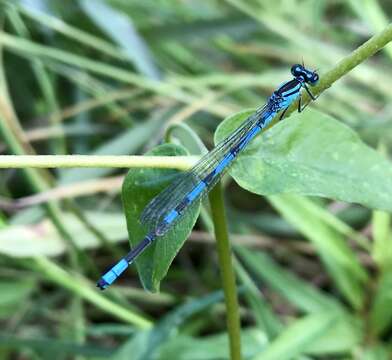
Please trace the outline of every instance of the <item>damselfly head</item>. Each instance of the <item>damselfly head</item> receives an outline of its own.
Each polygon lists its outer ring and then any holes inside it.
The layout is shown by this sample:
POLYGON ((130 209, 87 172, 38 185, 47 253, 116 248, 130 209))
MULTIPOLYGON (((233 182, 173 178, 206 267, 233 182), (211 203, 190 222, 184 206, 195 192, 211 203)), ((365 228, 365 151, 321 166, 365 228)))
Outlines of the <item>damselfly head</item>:
POLYGON ((314 85, 318 82, 319 78, 319 76, 316 71, 312 71, 307 69, 303 65, 299 64, 296 64, 292 66, 291 71, 292 75, 297 78, 299 78, 313 86, 314 85))

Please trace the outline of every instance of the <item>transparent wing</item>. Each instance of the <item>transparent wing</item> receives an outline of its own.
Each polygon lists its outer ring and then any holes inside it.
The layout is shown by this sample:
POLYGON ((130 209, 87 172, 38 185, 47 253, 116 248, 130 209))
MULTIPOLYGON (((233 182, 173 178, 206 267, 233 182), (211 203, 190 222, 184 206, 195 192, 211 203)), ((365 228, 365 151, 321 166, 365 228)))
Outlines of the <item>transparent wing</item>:
MULTIPOLYGON (((188 171, 180 175, 165 189, 154 198, 150 202, 143 211, 140 219, 142 223, 151 226, 156 226, 161 222, 168 212, 175 208, 201 180, 210 174, 231 149, 236 146, 251 129, 256 126, 258 121, 266 112, 268 104, 267 104, 248 117, 239 128, 238 128, 226 138, 219 143, 209 152, 205 155, 188 171)), ((224 173, 224 171, 211 182, 205 192, 213 186, 214 186, 224 173)))

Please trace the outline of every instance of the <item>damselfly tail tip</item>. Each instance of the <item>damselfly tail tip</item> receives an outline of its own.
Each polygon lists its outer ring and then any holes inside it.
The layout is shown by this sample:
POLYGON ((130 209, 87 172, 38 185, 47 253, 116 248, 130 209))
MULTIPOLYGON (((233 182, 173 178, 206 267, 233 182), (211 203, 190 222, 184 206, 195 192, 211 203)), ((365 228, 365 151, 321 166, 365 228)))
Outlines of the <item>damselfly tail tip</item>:
POLYGON ((97 283, 97 287, 103 290, 107 288, 116 281, 117 278, 127 269, 128 265, 128 261, 124 258, 117 263, 108 270, 100 279, 97 283))
POLYGON ((103 291, 104 290, 110 285, 105 281, 105 280, 101 278, 97 283, 96 285, 99 289, 103 291))

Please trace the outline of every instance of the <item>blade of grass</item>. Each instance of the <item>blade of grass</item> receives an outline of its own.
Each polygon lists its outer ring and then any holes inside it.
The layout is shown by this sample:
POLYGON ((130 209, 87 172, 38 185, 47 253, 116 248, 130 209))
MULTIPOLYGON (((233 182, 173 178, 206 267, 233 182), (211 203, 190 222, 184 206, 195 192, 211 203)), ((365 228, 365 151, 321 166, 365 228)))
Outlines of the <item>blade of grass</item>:
POLYGON ((22 55, 30 58, 32 56, 47 58, 83 69, 126 83, 139 86, 176 99, 181 101, 188 102, 194 101, 192 97, 168 83, 164 83, 159 81, 148 79, 117 67, 96 61, 59 49, 37 44, 31 41, 10 35, 4 32, 0 32, 0 44, 11 50, 16 51, 22 55))
POLYGON ((163 346, 178 334, 178 328, 188 319, 193 315, 203 312, 213 305, 223 300, 223 295, 221 291, 217 291, 203 297, 195 299, 177 307, 166 315, 152 328, 146 331, 140 332, 135 336, 131 336, 129 340, 122 345, 113 357, 112 360, 129 360, 129 354, 133 354, 133 359, 139 360, 152 359, 157 358, 161 347, 163 346))
POLYGON ((389 268, 384 270, 384 271, 378 279, 376 288, 374 294, 372 294, 372 304, 370 314, 370 327, 371 335, 376 338, 383 334, 392 324, 392 267, 389 263, 389 268))
MULTIPOLYGON (((61 121, 59 112, 59 107, 57 101, 55 91, 52 82, 41 61, 37 59, 32 61, 32 68, 43 96, 50 112, 49 121, 53 127, 57 127, 60 131, 56 139, 52 141, 53 154, 64 154, 66 151, 66 146, 64 134, 59 126, 61 121)), ((7 14, 18 35, 27 39, 30 39, 30 35, 28 30, 15 8, 14 6, 10 6, 7 14)))
POLYGON ((392 240, 392 233, 390 229, 391 221, 391 217, 389 213, 381 211, 374 211, 372 217, 373 245, 372 256, 377 264, 381 269, 389 267, 392 262, 392 248, 391 244, 392 240))
MULTIPOLYGON (((392 238, 392 232, 390 228, 391 222, 391 217, 389 213, 382 211, 373 211, 372 220, 373 246, 372 252, 372 256, 375 261, 382 271, 384 268, 387 272, 392 262, 392 248, 391 244, 392 238)), ((382 154, 385 154, 387 150, 384 143, 380 143, 379 149, 382 154)))
MULTIPOLYGON (((145 89, 150 90, 158 94, 172 98, 185 103, 193 103, 195 100, 195 96, 182 90, 177 86, 169 82, 163 82, 150 79, 134 74, 121 68, 109 65, 80 56, 55 48, 40 45, 33 42, 10 35, 4 32, 0 32, 0 45, 3 45, 10 50, 14 51, 31 60, 31 56, 35 56, 43 59, 52 60, 74 66, 81 69, 87 70, 105 77, 114 79, 124 83, 132 84, 145 89)), ((223 116, 227 115, 227 110, 219 105, 210 104, 209 109, 210 112, 219 116, 223 116)))
MULTIPOLYGON (((2 51, 0 57, 0 84, 2 84, 0 91, 0 131, 3 136, 5 141, 12 151, 14 153, 20 155, 27 153, 34 153, 31 147, 26 143, 19 140, 22 137, 23 131, 19 121, 11 104, 6 83, 2 59, 2 51)), ((51 202, 45 205, 45 208, 57 229, 66 241, 70 249, 69 256, 69 260, 75 269, 78 265, 78 250, 74 244, 71 236, 61 222, 61 212, 56 203, 51 202)), ((49 175, 32 169, 23 169, 26 179, 35 192, 43 191, 48 189, 49 175)))
POLYGON ((92 35, 69 24, 56 17, 44 13, 27 5, 17 5, 17 9, 24 15, 31 19, 48 28, 68 37, 68 38, 86 46, 99 51, 106 55, 113 57, 120 60, 127 60, 128 58, 126 54, 122 50, 108 42, 97 36, 92 35))
POLYGON ((113 355, 114 349, 100 346, 96 344, 88 344, 82 345, 69 341, 65 341, 53 338, 34 337, 34 338, 15 336, 7 334, 0 334, 0 349, 13 349, 16 353, 22 349, 33 349, 33 350, 54 358, 58 356, 62 357, 63 355, 77 356, 103 358, 107 358, 113 355))
POLYGON ((277 359, 282 360, 295 358, 299 355, 306 353, 307 347, 320 338, 325 332, 333 327, 337 316, 335 312, 324 312, 322 313, 314 313, 292 323, 265 349, 255 360, 273 360, 277 359))
MULTIPOLYGON (((360 2, 353 0, 349 0, 348 3, 351 7, 361 19, 371 26, 375 31, 380 31, 387 26, 389 22, 388 18, 381 7, 377 0, 364 0, 360 2)), ((392 45, 387 45, 384 50, 392 60, 392 45)))
POLYGON ((59 267, 54 263, 45 257, 34 257, 32 263, 28 266, 41 272, 49 280, 63 287, 104 311, 116 317, 121 320, 133 325, 141 329, 147 329, 151 327, 152 323, 142 316, 132 311, 109 300, 104 296, 99 293, 84 280, 77 275, 71 275, 59 267))
POLYGON ((366 273, 358 261, 355 255, 347 245, 341 235, 314 214, 306 205, 310 200, 297 196, 286 194, 285 195, 271 196, 267 198, 275 208, 281 213, 284 218, 300 231, 307 238, 315 245, 318 252, 328 269, 330 274, 342 292, 353 307, 358 309, 363 306, 364 295, 362 286, 367 277, 366 273))
POLYGON ((134 64, 136 68, 141 73, 152 79, 158 79, 161 77, 158 69, 154 63, 147 45, 141 37, 134 26, 132 20, 123 13, 112 7, 111 5, 99 0, 81 0, 80 4, 86 13, 96 24, 99 28, 116 42, 123 50, 126 55, 134 64))
POLYGON ((269 339, 275 338, 283 328, 283 325, 279 319, 274 313, 273 310, 265 300, 264 300, 262 295, 246 271, 238 261, 235 261, 235 269, 238 277, 244 286, 246 290, 244 296, 252 309, 253 315, 257 324, 258 328, 264 330, 269 339))
POLYGON ((320 291, 316 288, 308 284, 291 273, 282 269, 264 253, 251 251, 242 247, 238 246, 234 249, 246 266, 259 278, 268 283, 268 285, 277 291, 303 311, 308 312, 320 312, 330 310, 343 310, 339 303, 335 301, 332 297, 320 291))
MULTIPOLYGON (((354 67, 383 48, 386 44, 390 42, 392 37, 392 24, 387 25, 384 29, 377 34, 373 36, 348 56, 346 56, 344 51, 313 37, 309 37, 307 33, 294 23, 287 22, 272 12, 262 11, 260 7, 251 5, 239 0, 225 0, 229 3, 252 18, 257 20, 271 31, 281 36, 296 47, 296 52, 300 51, 303 55, 311 52, 313 59, 319 58, 319 62, 330 64, 339 60, 338 59, 344 57, 336 66, 321 77, 321 81, 315 89, 315 95, 329 87, 331 83, 337 80, 347 73, 354 67)), ((367 86, 371 81, 372 85, 372 89, 376 89, 385 96, 390 96, 389 86, 391 79, 386 80, 388 76, 385 72, 378 74, 378 72, 374 67, 363 65, 360 72, 350 73, 357 79, 367 86)), ((290 108, 290 112, 294 110, 298 104, 290 108)), ((306 93, 304 100, 309 101, 306 93)))

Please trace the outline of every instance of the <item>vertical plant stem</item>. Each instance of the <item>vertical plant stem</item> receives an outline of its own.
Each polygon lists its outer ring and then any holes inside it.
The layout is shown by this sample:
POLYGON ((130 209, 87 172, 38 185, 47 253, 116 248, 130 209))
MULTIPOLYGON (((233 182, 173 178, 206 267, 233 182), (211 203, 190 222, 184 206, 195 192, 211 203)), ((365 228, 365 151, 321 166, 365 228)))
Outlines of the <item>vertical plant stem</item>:
POLYGON ((225 297, 227 326, 229 337, 231 360, 241 360, 241 347, 239 310, 235 277, 233 267, 232 254, 229 239, 225 212, 223 200, 223 192, 220 183, 218 183, 209 194, 209 199, 211 207, 213 221, 221 274, 222 283, 225 297))

